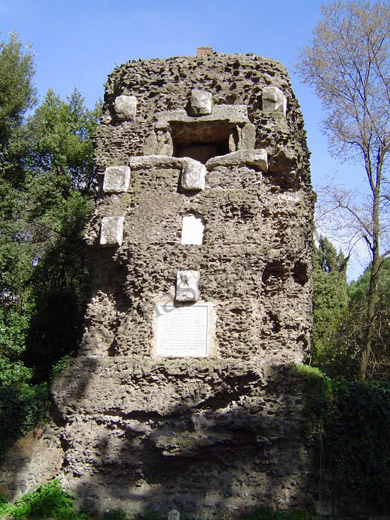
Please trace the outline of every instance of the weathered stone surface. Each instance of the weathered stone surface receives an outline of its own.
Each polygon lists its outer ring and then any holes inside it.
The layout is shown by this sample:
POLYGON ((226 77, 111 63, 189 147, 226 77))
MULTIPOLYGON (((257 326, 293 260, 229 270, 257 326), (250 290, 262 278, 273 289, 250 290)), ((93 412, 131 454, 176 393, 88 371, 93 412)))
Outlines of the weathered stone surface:
POLYGON ((305 424, 302 412, 302 382, 292 366, 279 366, 247 362, 244 367, 241 360, 187 358, 183 359, 118 357, 94 358, 71 359, 61 375, 55 378, 52 393, 62 419, 66 425, 63 433, 65 450, 64 470, 61 477, 63 484, 77 490, 80 504, 99 503, 102 509, 120 507, 132 514, 142 513, 146 508, 166 514, 175 505, 188 515, 217 511, 221 514, 264 505, 275 508, 311 505, 310 486, 313 478, 308 472, 308 454, 303 447, 305 424), (156 477, 161 474, 161 480, 156 487, 156 477))
POLYGON ((183 218, 182 232, 181 239, 181 244, 192 245, 202 245, 203 239, 204 225, 204 221, 202 217, 193 215, 184 215, 183 218))
POLYGON ((61 470, 64 458, 64 453, 61 446, 60 437, 60 433, 54 424, 48 424, 45 429, 37 428, 31 431, 25 436, 21 438, 14 444, 0 468, 0 489, 2 494, 11 498, 19 498, 21 495, 42 483, 57 477, 61 470))
POLYGON ((163 155, 148 155, 150 156, 130 157, 129 161, 132 169, 137 170, 137 169, 152 168, 182 168, 185 161, 184 159, 163 155))
POLYGON ((262 108, 264 112, 274 112, 281 113, 286 117, 287 103, 286 98, 283 93, 278 87, 271 86, 269 87, 264 87, 262 91, 262 108))
POLYGON ((194 159, 186 158, 184 161, 181 178, 181 189, 189 191, 194 191, 203 190, 205 186, 206 167, 202 164, 194 159))
POLYGON ((135 117, 137 109, 137 98, 132 95, 121 95, 116 98, 114 106, 115 111, 116 115, 119 120, 127 120, 132 119, 135 117))
POLYGON ((212 55, 213 51, 212 47, 208 46, 202 46, 197 48, 197 57, 200 57, 208 55, 212 55))
POLYGON ((222 156, 218 156, 208 160, 206 164, 207 171, 210 171, 219 166, 229 166, 246 165, 260 171, 265 172, 268 170, 268 163, 266 150, 259 149, 261 150, 243 150, 235 152, 222 156))
POLYGON ((254 149, 256 140, 256 128, 253 124, 249 123, 240 128, 238 149, 254 149))
POLYGON ((177 274, 176 291, 176 300, 182 302, 193 302, 199 300, 199 284, 200 274, 198 271, 190 270, 183 271, 179 271, 177 274))
POLYGON ((123 239, 123 229, 124 217, 116 217, 111 216, 107 217, 103 217, 101 225, 100 244, 102 246, 108 247, 117 246, 121 246, 123 239))
POLYGON ((106 193, 114 193, 127 192, 129 185, 131 172, 129 166, 112 166, 106 168, 104 173, 103 190, 106 193))
POLYGON ((188 106, 189 115, 196 116, 202 116, 211 114, 212 110, 212 94, 208 92, 196 89, 191 92, 191 95, 189 101, 189 108, 188 106))
POLYGON ((107 83, 103 118, 96 142, 96 159, 99 172, 115 163, 131 166, 131 183, 126 193, 98 194, 95 212, 85 233, 91 270, 92 284, 79 356, 69 361, 64 371, 56 377, 51 391, 59 417, 64 461, 58 477, 77 493, 81 505, 93 505, 101 509, 120 507, 133 515, 156 509, 162 515, 175 508, 188 516, 207 517, 240 514, 241 510, 263 505, 284 509, 313 504, 312 487, 316 480, 311 472, 302 405, 302 382, 294 369, 309 345, 312 321, 312 226, 313 198, 303 120, 286 71, 279 63, 253 55, 214 55, 131 62, 116 68, 107 83), (156 355, 156 325, 162 300, 176 310, 208 305, 213 318, 207 356, 169 356, 156 355), (201 191, 185 191, 180 188, 180 177, 185 158, 174 156, 194 147, 207 148, 207 186, 201 191), (198 270, 201 302, 175 302, 177 271, 198 270), (99 247, 100 223, 109 216, 123 217, 124 239, 121 248, 99 247), (289 103, 286 118, 264 112, 260 102, 264 88, 271 84, 282 91, 289 103), (184 106, 194 88, 212 93, 215 105, 210 116, 188 116, 184 106), (202 245, 181 244, 184 216, 202 216, 205 226, 202 245), (118 92, 132 92, 138 99, 137 118, 118 123, 114 107, 118 92), (244 150, 248 151, 221 161, 216 156, 244 150), (267 150, 268 170, 262 151, 267 150), (140 157, 148 149, 149 157, 140 157))

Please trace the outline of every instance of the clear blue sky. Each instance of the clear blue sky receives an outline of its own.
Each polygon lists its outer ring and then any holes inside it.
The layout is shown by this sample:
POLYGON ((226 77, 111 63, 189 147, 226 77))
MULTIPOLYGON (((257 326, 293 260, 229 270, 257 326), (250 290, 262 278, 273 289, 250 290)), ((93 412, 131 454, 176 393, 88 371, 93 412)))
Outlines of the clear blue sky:
MULTIPOLYGON (((364 177, 351 166, 332 159, 328 152, 327 141, 319 129, 323 114, 318 100, 294 73, 294 66, 298 59, 298 52, 310 39, 312 30, 320 17, 320 5, 329 1, 311 0, 185 0, 50 0, 0 0, 0 40, 5 40, 9 32, 16 29, 21 40, 32 44, 36 67, 35 84, 42 99, 49 87, 62 97, 69 95, 75 85, 85 98, 87 105, 92 107, 97 99, 103 97, 103 85, 113 68, 129 60, 186 55, 195 55, 198 46, 209 45, 218 53, 252 53, 279 60, 289 71, 295 92, 300 102, 308 135, 309 147, 312 153, 312 177, 314 188, 318 188, 328 175, 343 179, 347 186, 353 186, 364 177)), ((349 270, 353 277, 361 269, 358 265, 349 270)))

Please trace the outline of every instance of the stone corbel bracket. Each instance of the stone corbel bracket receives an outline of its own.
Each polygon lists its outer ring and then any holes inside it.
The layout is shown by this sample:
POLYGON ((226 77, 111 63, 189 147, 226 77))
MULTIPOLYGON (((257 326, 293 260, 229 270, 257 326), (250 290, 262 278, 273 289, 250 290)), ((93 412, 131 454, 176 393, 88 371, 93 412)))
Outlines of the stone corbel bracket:
POLYGON ((262 108, 263 112, 273 114, 278 114, 282 115, 286 118, 287 108, 287 100, 285 96, 281 90, 277 87, 273 86, 269 86, 262 89, 262 108))
POLYGON ((108 216, 102 218, 101 226, 100 241, 100 245, 103 247, 121 247, 123 239, 124 216, 108 216))
POLYGON ((104 173, 103 186, 103 192, 109 194, 114 193, 118 193, 127 192, 130 182, 131 171, 129 166, 112 166, 106 168, 104 173))
POLYGON ((246 165, 264 173, 268 171, 268 155, 265 149, 248 149, 226 154, 228 155, 213 157, 206 162, 206 168, 208 172, 219 166, 239 166, 246 165))
POLYGON ((127 121, 132 120, 135 118, 137 110, 137 98, 132 95, 120 95, 115 99, 114 106, 114 110, 117 121, 127 121))

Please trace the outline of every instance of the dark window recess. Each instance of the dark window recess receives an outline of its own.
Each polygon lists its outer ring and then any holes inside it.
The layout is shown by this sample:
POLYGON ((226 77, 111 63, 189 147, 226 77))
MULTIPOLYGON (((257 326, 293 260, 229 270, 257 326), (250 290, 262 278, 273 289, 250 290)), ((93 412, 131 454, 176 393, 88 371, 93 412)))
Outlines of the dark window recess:
POLYGON ((228 124, 219 122, 194 122, 196 123, 176 124, 171 123, 174 152, 174 157, 190 157, 204 164, 211 158, 217 156, 229 153, 229 140, 230 130, 228 124))

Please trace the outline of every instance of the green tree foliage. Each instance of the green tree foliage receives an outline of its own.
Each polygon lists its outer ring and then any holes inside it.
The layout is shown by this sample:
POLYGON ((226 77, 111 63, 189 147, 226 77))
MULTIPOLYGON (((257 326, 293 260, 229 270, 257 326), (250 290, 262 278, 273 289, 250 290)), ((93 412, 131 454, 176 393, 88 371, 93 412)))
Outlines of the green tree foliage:
POLYGON ((66 190, 72 188, 87 193, 93 188, 96 178, 96 173, 93 161, 93 148, 91 137, 95 130, 100 112, 99 104, 94 111, 86 109, 81 95, 76 88, 66 102, 61 100, 53 91, 49 90, 42 104, 36 110, 33 116, 29 120, 27 126, 27 142, 29 146, 29 152, 27 156, 28 168, 34 178, 38 175, 48 174, 62 180, 66 190))
POLYGON ((31 270, 31 245, 19 226, 19 217, 20 191, 23 185, 25 172, 23 168, 23 160, 20 151, 19 137, 23 129, 24 115, 35 103, 35 90, 32 84, 33 72, 33 58, 30 50, 23 47, 16 34, 12 34, 7 42, 0 43, 0 304, 0 348, 1 384, 24 380, 30 377, 30 372, 20 361, 20 356, 25 347, 25 339, 29 323, 29 304, 24 296, 28 290, 25 282, 31 270))
POLYGON ((303 50, 299 67, 303 80, 313 87, 322 101, 328 116, 324 122, 324 129, 329 139, 332 151, 337 155, 359 162, 364 170, 368 188, 363 198, 359 199, 344 190, 329 187, 328 193, 332 207, 344 213, 338 220, 339 228, 345 222, 356 239, 364 240, 371 255, 369 282, 364 319, 365 330, 361 350, 359 377, 365 379, 370 358, 376 326, 375 310, 379 272, 383 259, 390 255, 386 242, 388 238, 388 186, 384 177, 389 158, 390 146, 390 7, 388 2, 372 2, 364 0, 354 0, 349 2, 336 1, 321 7, 322 18, 314 30, 311 43, 303 50), (352 217, 350 223, 345 217, 352 217))
MULTIPOLYGON (((359 278, 348 286, 346 280, 346 271, 347 263, 342 253, 337 254, 332 244, 326 239, 320 238, 319 247, 314 250, 314 291, 313 296, 314 318, 313 343, 310 361, 312 365, 318 367, 328 376, 334 378, 346 378, 352 380, 358 379, 360 362, 361 346, 364 342, 366 303, 369 288, 370 272, 370 265, 359 278)), ((367 376, 371 377, 390 378, 390 352, 388 346, 390 342, 390 259, 385 259, 381 267, 378 282, 377 296, 375 308, 376 329, 372 339, 371 355, 367 368, 367 376)))
POLYGON ((96 169, 93 162, 92 136, 97 126, 100 113, 100 105, 92 111, 85 108, 81 95, 75 90, 65 103, 50 90, 41 105, 29 119, 26 126, 26 140, 29 149, 26 155, 27 175, 24 210, 28 236, 35 245, 34 269, 29 279, 32 289, 31 299, 34 303, 27 339, 26 359, 40 377, 47 377, 52 365, 61 357, 77 347, 88 287, 88 273, 85 265, 82 232, 92 210, 91 196, 96 182, 96 169))
MULTIPOLYGON (((390 352, 389 348, 390 342, 390 259, 384 260, 379 273, 375 311, 375 321, 376 325, 372 340, 371 355, 367 367, 367 375, 372 378, 390 378, 390 352)), ((369 290, 371 267, 369 265, 356 282, 351 283, 348 290, 349 300, 348 309, 336 332, 337 347, 353 364, 353 359, 356 367, 358 360, 360 346, 364 341, 364 329, 363 324, 365 315, 367 295, 369 290)))
POLYGON ((311 362, 329 374, 332 370, 336 361, 335 357, 334 346, 336 332, 347 307, 347 283, 346 279, 347 261, 342 252, 338 253, 330 241, 324 237, 320 237, 318 248, 315 248, 313 257, 314 271, 313 309, 314 313, 313 344, 311 355, 311 362))
POLYGON ((75 498, 73 494, 66 490, 63 490, 60 484, 57 480, 53 480, 45 484, 40 485, 34 490, 21 497, 13 505, 6 502, 0 503, 0 516, 6 515, 11 517, 15 520, 24 520, 40 518, 41 519, 72 520, 89 520, 90 516, 86 513, 76 511, 74 504, 75 498))
POLYGON ((335 516, 356 518, 365 513, 369 516, 389 512, 390 502, 390 381, 359 381, 349 382, 345 380, 333 381, 313 371, 312 375, 306 370, 306 390, 305 409, 311 423, 320 469, 324 490, 333 502, 335 516))
POLYGON ((98 123, 100 106, 91 111, 85 107, 82 96, 76 89, 65 102, 49 90, 40 106, 26 118, 27 112, 33 105, 35 92, 32 86, 33 60, 30 50, 25 48, 13 34, 8 43, 0 43, 0 92, 5 94, 0 97, 0 324, 0 387, 26 384, 33 377, 35 382, 46 379, 52 366, 60 357, 76 347, 87 290, 88 280, 81 234, 92 208, 91 200, 96 182, 96 170, 93 164, 92 136, 98 123))
MULTIPOLYGON (((8 182, 14 183, 19 181, 21 157, 16 153, 18 148, 17 139, 19 130, 23 122, 24 116, 27 110, 33 107, 36 101, 34 88, 32 82, 34 72, 33 57, 30 49, 23 46, 16 34, 12 33, 7 42, 0 42, 0 173, 4 181, 6 173, 8 182)), ((0 195, 4 195, 4 189, 0 195)))

